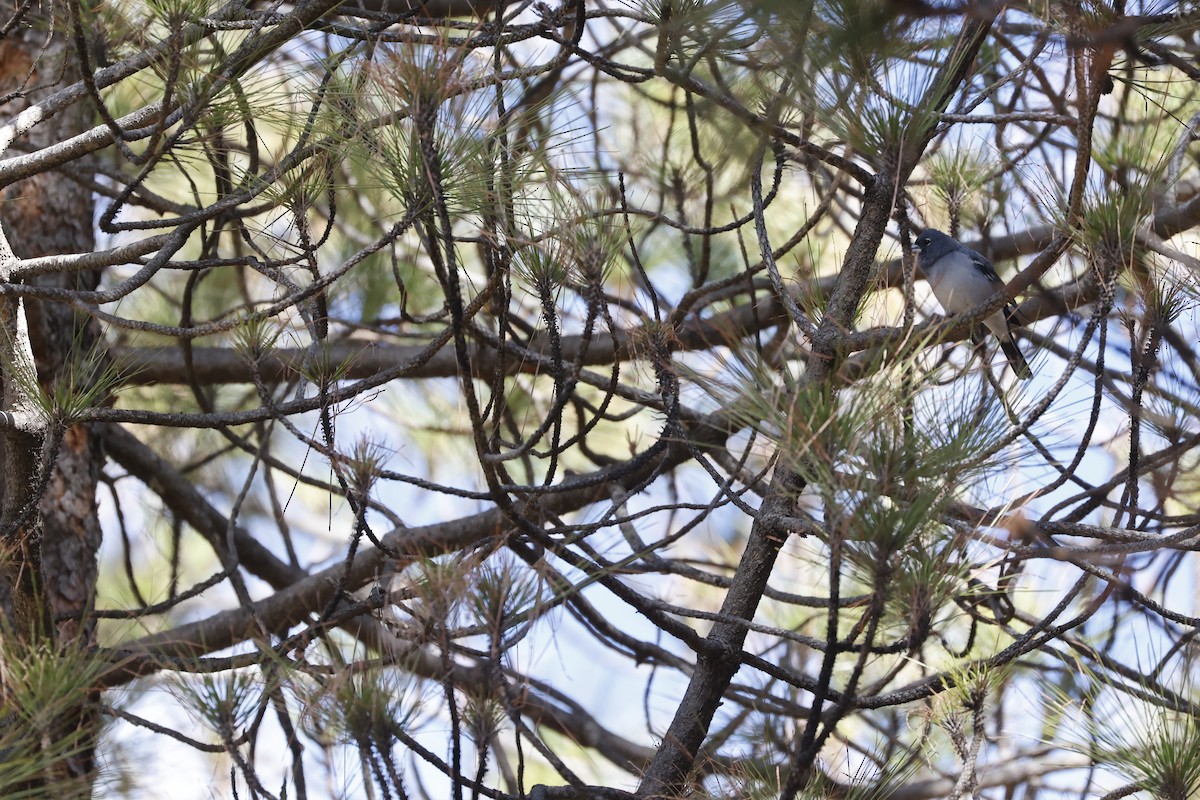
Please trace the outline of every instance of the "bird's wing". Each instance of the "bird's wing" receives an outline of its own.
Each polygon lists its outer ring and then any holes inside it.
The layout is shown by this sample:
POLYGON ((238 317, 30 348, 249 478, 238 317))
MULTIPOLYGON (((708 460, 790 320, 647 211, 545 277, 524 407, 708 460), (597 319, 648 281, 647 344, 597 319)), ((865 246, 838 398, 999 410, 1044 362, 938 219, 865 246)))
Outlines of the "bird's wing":
MULTIPOLYGON (((968 252, 975 267, 987 280, 991 284, 997 289, 1005 285, 1003 280, 999 276, 991 262, 986 257, 970 248, 965 247, 961 248, 968 252)), ((1009 300, 1001 311, 1008 325, 1019 327, 1024 326, 1024 321, 1016 314, 1016 305, 1013 300, 1009 300)))
POLYGON ((962 249, 968 253, 976 269, 991 283, 1003 285, 1003 282, 997 273, 993 265, 986 257, 974 250, 964 246, 962 249))

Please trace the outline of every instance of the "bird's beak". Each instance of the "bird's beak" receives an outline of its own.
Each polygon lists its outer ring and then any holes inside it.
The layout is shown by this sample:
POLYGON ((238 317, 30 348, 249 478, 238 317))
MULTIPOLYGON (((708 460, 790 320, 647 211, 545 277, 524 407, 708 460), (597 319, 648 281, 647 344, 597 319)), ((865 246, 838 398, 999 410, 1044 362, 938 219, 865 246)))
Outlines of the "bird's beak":
POLYGON ((915 254, 920 254, 921 250, 918 244, 913 243, 910 248, 910 251, 915 254))

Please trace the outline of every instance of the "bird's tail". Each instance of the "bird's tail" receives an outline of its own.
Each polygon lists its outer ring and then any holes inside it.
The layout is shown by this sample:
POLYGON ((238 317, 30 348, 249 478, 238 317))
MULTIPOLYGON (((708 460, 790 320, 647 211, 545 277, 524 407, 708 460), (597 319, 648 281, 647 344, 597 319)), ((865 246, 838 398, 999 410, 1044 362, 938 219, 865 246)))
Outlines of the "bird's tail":
POLYGON ((1006 338, 1000 340, 1000 346, 1008 361, 1017 376, 1022 379, 1028 379, 1032 377, 1032 372, 1027 362, 1015 341, 1010 335, 1006 338))

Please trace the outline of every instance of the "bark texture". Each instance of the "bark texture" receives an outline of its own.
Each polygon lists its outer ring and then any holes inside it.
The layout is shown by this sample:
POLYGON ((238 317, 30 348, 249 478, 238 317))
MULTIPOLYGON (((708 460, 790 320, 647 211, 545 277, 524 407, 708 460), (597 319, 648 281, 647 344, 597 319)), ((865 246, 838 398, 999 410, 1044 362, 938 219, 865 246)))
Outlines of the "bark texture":
MULTIPOLYGON (((24 545, 8 549, 14 559, 8 570, 26 577, 26 582, 14 588, 19 601, 38 605, 39 624, 31 628, 29 646, 51 647, 58 652, 92 643, 93 626, 86 622, 87 611, 93 606, 97 576, 97 556, 101 535, 96 503, 96 487, 104 459, 98 440, 87 425, 51 426, 43 434, 50 442, 25 442, 23 454, 5 453, 5 509, 9 516, 19 512, 25 496, 41 491, 37 509, 11 536, 23 537, 24 545)), ((62 171, 50 172, 7 185, 0 196, 0 220, 13 254, 20 258, 90 252, 94 247, 91 169, 87 163, 75 162, 62 171)), ((79 77, 79 63, 69 36, 68 7, 56 2, 25 18, 0 41, 0 95, 17 97, 2 108, 0 125, 79 77)), ((95 324, 65 305, 29 301, 22 307, 28 327, 28 341, 40 388, 49 394, 72 374, 72 361, 98 339, 95 324)), ((60 717, 57 723, 73 743, 65 759, 43 777, 42 786, 53 780, 56 795, 89 796, 94 773, 93 752, 98 727, 95 715, 85 706, 77 706, 60 717)), ((12 149, 36 150, 86 129, 95 115, 89 101, 77 102, 17 139, 12 149)), ((93 288, 99 280, 96 272, 38 278, 47 285, 93 288)), ((12 434, 4 442, 9 449, 20 440, 12 434)), ((7 388, 29 392, 32 385, 7 388)))

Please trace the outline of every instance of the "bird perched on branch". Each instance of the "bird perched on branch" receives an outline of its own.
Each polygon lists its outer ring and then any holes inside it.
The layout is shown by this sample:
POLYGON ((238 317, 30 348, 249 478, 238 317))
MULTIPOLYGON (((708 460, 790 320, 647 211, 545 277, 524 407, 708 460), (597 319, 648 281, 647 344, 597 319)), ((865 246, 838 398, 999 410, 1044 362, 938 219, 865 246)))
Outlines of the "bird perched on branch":
MULTIPOLYGON (((918 236, 912 250, 919 255, 919 264, 930 285, 934 295, 947 315, 964 313, 984 303, 998 291, 1004 288, 1004 284, 987 258, 940 231, 928 228, 918 236)), ((1010 300, 1004 308, 984 318, 982 322, 999 341, 1000 346, 1013 370, 1019 378, 1028 379, 1033 374, 1012 335, 1011 328, 1015 321, 1015 304, 1010 300)))

